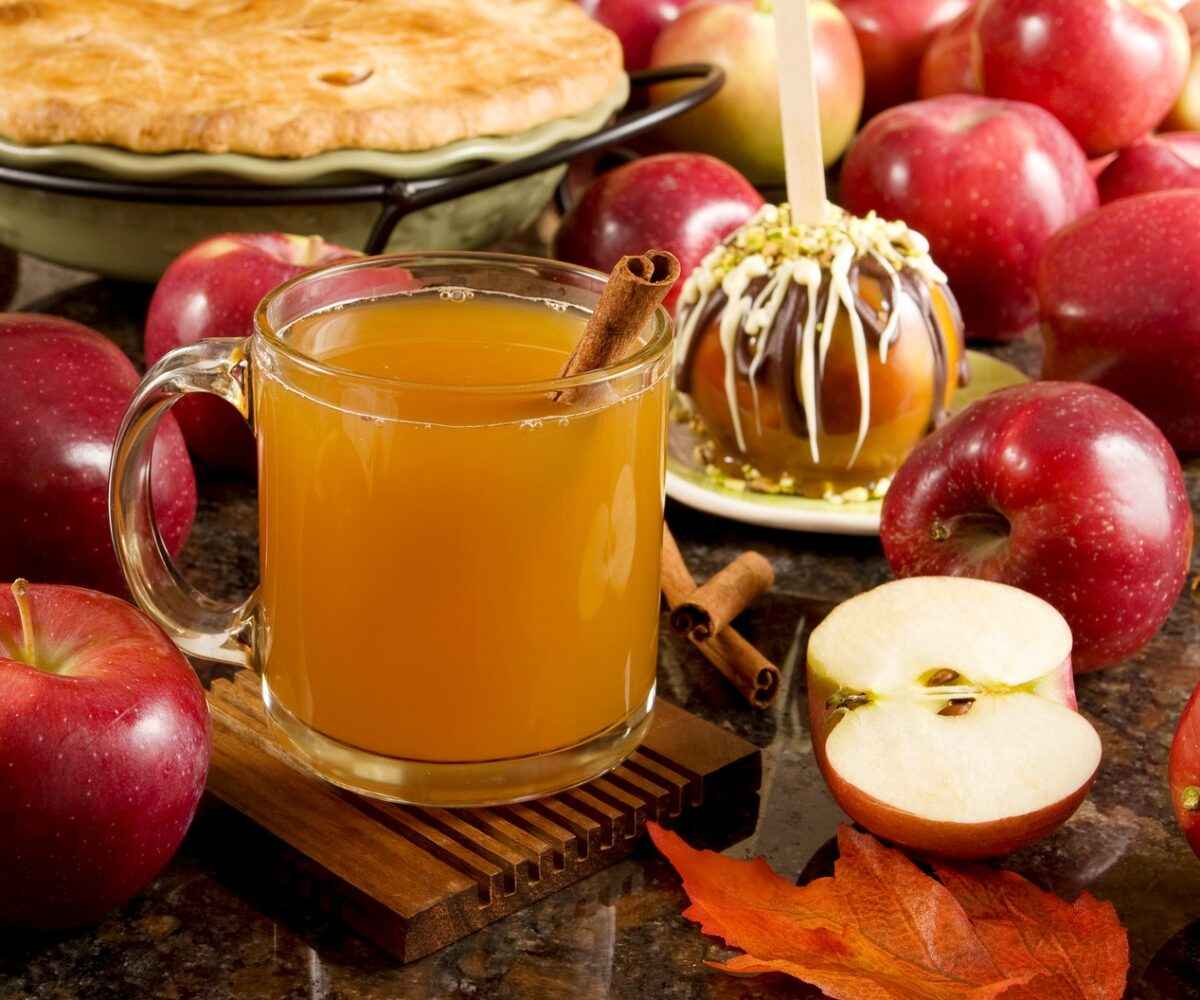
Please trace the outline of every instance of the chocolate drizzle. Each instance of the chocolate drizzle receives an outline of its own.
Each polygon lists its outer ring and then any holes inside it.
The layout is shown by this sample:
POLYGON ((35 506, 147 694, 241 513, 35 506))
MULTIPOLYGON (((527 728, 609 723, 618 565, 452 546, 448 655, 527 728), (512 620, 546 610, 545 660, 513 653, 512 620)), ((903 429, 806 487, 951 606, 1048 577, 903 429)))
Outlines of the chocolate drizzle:
POLYGON ((736 390, 738 384, 750 385, 756 422, 760 421, 757 387, 769 384, 775 391, 786 427, 798 436, 808 436, 814 461, 820 461, 817 440, 821 430, 821 391, 825 362, 839 315, 846 315, 855 355, 862 409, 857 443, 847 467, 852 468, 869 430, 870 391, 867 352, 875 350, 886 365, 889 350, 902 333, 903 297, 915 305, 929 336, 934 365, 934 382, 928 427, 936 427, 945 420, 950 346, 946 339, 957 338, 959 351, 958 383, 964 385, 967 373, 958 308, 919 236, 900 224, 842 216, 815 230, 775 229, 770 234, 796 234, 796 244, 807 238, 825 253, 806 252, 770 257, 745 247, 747 229, 773 223, 786 209, 768 208, 716 249, 687 284, 678 314, 680 337, 676 384, 680 392, 690 392, 700 335, 717 323, 726 359, 726 394, 738 446, 745 448, 736 390), (880 290, 879 309, 863 298, 860 282, 870 279, 880 290), (935 283, 950 313, 951 329, 945 329, 932 290, 935 283))

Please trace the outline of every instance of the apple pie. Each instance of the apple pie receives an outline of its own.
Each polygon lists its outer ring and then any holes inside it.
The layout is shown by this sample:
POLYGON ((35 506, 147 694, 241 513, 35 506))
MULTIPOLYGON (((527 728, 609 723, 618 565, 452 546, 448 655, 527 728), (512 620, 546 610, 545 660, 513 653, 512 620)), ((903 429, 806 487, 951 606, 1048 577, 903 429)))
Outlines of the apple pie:
POLYGON ((190 151, 298 159, 337 149, 423 151, 475 136, 514 134, 593 107, 617 86, 623 70, 618 39, 569 0, 121 0, 0 0, 0 138, 23 145, 75 143, 108 145, 142 153, 190 151))

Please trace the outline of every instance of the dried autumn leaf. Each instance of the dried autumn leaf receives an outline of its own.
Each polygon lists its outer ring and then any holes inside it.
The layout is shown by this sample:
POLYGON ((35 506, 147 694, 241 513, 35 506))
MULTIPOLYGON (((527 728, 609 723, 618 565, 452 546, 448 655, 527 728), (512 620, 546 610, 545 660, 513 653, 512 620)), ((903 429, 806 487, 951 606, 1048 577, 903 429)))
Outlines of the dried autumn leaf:
POLYGON ((942 882, 962 905, 996 963, 1003 971, 1038 969, 1038 975, 1027 984, 1004 994, 1005 1000, 1109 1000, 1123 996, 1129 965, 1128 937, 1112 905, 1084 893, 1072 905, 1041 890, 1018 875, 981 866, 938 866, 934 869, 942 882))
POLYGON ((716 967, 735 974, 786 973, 819 987, 833 1000, 951 1000, 1002 997, 1006 1000, 1119 1000, 1128 970, 1128 941, 1112 907, 1086 895, 1069 905, 1015 875, 976 866, 938 868, 943 884, 926 875, 902 854, 844 826, 839 830, 840 857, 833 876, 798 887, 775 874, 764 861, 740 862, 715 853, 691 849, 676 836, 651 825, 652 838, 682 876, 692 905, 684 915, 700 924, 702 930, 747 953, 716 967))
POLYGON ((711 852, 693 850, 675 835, 651 824, 653 841, 680 873, 693 904, 684 914, 701 925, 702 930, 747 953, 717 967, 733 973, 783 972, 817 986, 833 1000, 988 1000, 1029 979, 1030 974, 1002 975, 960 906, 943 886, 921 873, 907 858, 844 826, 838 835, 842 855, 834 875, 799 888, 774 873, 764 861, 741 862, 711 852))

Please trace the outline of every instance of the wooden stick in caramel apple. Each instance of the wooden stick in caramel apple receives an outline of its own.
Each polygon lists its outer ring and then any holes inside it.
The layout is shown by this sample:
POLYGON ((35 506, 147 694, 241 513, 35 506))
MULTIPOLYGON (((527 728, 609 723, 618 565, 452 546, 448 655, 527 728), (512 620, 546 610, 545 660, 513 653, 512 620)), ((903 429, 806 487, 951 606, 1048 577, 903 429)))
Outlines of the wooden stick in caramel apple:
POLYGON ((826 190, 817 89, 813 64, 813 51, 808 0, 783 0, 774 6, 780 98, 787 190, 793 220, 800 224, 816 225, 824 220, 826 206, 826 190))

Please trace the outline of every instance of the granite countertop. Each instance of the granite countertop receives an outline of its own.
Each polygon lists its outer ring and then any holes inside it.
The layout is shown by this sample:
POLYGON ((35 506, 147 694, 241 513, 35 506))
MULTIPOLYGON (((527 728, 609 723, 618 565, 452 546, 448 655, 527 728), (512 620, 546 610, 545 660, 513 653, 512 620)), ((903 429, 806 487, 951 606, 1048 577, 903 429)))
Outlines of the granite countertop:
MULTIPOLYGON (((394 1000, 398 998, 486 998, 490 1000, 589 1000, 606 997, 668 1000, 818 997, 815 991, 780 977, 736 979, 706 969, 705 959, 725 954, 680 916, 685 900, 672 870, 645 844, 632 858, 414 964, 404 967, 323 915, 316 907, 282 895, 239 861, 239 827, 225 806, 207 800, 179 855, 147 890, 95 927, 63 935, 5 936, 0 948, 0 1000, 137 1000, 142 997, 217 1000, 394 1000)), ((1200 1000, 1200 866, 1174 824, 1165 785, 1166 759, 1178 715, 1200 674, 1200 599, 1184 594, 1162 633, 1131 663, 1079 679, 1080 706, 1104 737, 1105 759, 1092 795, 1073 819, 1050 839, 1009 859, 1008 866, 1068 897, 1084 888, 1115 904, 1132 937, 1133 968, 1129 998, 1200 1000)), ((827 871, 834 852, 831 839, 842 816, 824 787, 810 749, 803 689, 804 612, 811 598, 841 600, 889 578, 877 540, 765 531, 715 519, 672 504, 667 516, 696 575, 705 576, 748 547, 763 551, 777 567, 778 586, 738 621, 746 635, 784 668, 785 694, 769 712, 755 712, 685 643, 663 634, 659 678, 659 695, 734 731, 764 749, 765 774, 758 828, 733 854, 761 854, 789 878, 827 871)), ((254 494, 246 482, 203 479, 200 515, 183 560, 187 576, 214 595, 232 598, 250 589, 256 577, 254 494)), ((100 280, 25 260, 18 307, 68 316, 106 331, 137 359, 146 288, 100 280)), ((1037 366, 1036 348, 1025 344, 1005 353, 1027 367, 1037 366)), ((1194 505, 1200 502, 1200 464, 1192 463, 1188 478, 1194 505)))

